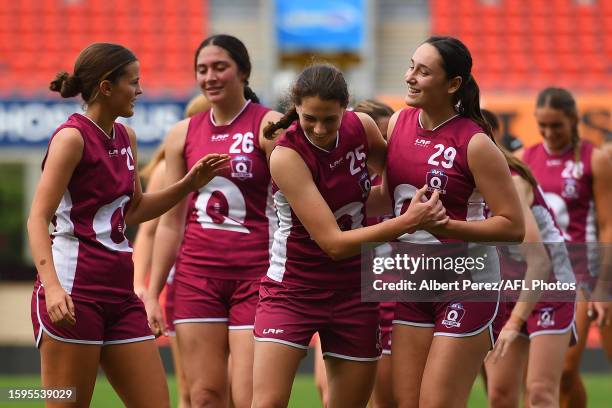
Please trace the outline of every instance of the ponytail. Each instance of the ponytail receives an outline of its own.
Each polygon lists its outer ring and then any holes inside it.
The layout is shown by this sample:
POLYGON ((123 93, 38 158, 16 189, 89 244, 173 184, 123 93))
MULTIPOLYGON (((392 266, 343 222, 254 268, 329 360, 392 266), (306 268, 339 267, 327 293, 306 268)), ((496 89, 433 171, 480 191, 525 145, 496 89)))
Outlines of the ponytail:
POLYGON ((527 181, 533 188, 537 188, 538 185, 536 180, 528 166, 518 158, 511 153, 505 148, 503 146, 499 146, 499 148, 502 152, 510 168, 514 170, 518 173, 520 177, 527 181))
POLYGON ((470 119, 481 127, 485 133, 493 140, 493 134, 491 126, 484 118, 480 108, 480 95, 479 88, 473 76, 470 73, 465 83, 462 83, 459 89, 455 94, 456 100, 456 109, 459 114, 470 119))
POLYGON ((260 103, 260 101, 258 97, 248 84, 247 80, 244 85, 244 95, 245 99, 250 100, 255 103, 260 103))
POLYGON ((275 123, 269 123, 264 129, 263 134, 266 139, 274 139, 276 131, 280 129, 287 129, 296 119, 297 121, 299 117, 294 105, 284 115, 280 120, 275 123))
POLYGON ((81 93, 82 88, 82 84, 80 80, 77 76, 69 75, 66 71, 62 71, 57 74, 55 79, 50 82, 49 89, 55 92, 59 92, 63 98, 68 98, 73 97, 81 93))

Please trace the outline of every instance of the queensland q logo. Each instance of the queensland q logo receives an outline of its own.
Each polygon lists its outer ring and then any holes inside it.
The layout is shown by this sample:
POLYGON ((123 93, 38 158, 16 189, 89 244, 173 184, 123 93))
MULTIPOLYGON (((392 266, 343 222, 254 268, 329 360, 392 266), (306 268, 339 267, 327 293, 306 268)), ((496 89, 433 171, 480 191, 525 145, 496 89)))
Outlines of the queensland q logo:
POLYGON ((545 327, 550 327, 554 325, 555 324, 554 319, 554 309, 550 308, 547 308, 540 310, 539 317, 537 324, 538 326, 545 327))
POLYGON ((574 179, 564 179, 564 183, 562 195, 564 198, 573 199, 578 198, 578 184, 576 180, 574 179))
POLYGON ((252 160, 246 156, 235 156, 231 161, 231 170, 232 168, 231 176, 240 180, 245 180, 253 177, 252 170, 252 160))
POLYGON ((427 173, 426 177, 426 181, 428 188, 426 189, 430 192, 434 192, 436 190, 441 194, 446 194, 446 187, 448 180, 448 176, 444 174, 444 172, 436 169, 432 169, 427 173))
POLYGON ((442 321, 442 325, 448 328, 455 327, 461 327, 461 321, 465 314, 465 310, 463 306, 459 303, 454 303, 446 307, 445 319, 442 321))
POLYGON ((371 181, 369 175, 367 171, 363 171, 365 172, 362 172, 359 180, 359 184, 361 188, 363 195, 363 196, 367 196, 369 193, 371 189, 371 181))

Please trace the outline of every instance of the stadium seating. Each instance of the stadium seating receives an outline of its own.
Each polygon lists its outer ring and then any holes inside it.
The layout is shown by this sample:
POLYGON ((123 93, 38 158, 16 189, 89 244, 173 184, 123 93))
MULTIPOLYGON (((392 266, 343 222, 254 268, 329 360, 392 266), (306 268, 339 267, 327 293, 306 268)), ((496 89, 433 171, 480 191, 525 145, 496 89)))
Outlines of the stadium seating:
POLYGON ((0 97, 49 97, 48 84, 58 70, 72 71, 72 65, 79 51, 91 43, 100 41, 120 43, 133 50, 141 62, 141 75, 143 88, 148 97, 185 97, 191 94, 194 86, 193 53, 208 31, 208 10, 206 1, 196 0, 162 0, 154 2, 143 0, 0 0, 0 97))
POLYGON ((612 88, 612 83, 609 79, 612 68, 612 0, 557 0, 537 1, 509 0, 431 0, 430 5, 432 34, 455 36, 463 40, 470 49, 474 60, 474 76, 485 91, 514 92, 531 92, 550 85, 565 86, 577 92, 609 92, 612 88))

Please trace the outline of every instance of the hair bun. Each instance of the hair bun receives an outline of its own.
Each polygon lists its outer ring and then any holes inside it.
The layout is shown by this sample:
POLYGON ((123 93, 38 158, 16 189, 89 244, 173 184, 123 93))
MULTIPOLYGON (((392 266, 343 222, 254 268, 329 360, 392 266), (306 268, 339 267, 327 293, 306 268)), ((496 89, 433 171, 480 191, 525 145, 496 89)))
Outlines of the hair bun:
POLYGON ((81 82, 79 78, 73 75, 69 75, 67 72, 63 71, 57 74, 55 79, 50 83, 49 90, 60 93, 62 97, 66 98, 73 97, 77 95, 81 92, 81 82))

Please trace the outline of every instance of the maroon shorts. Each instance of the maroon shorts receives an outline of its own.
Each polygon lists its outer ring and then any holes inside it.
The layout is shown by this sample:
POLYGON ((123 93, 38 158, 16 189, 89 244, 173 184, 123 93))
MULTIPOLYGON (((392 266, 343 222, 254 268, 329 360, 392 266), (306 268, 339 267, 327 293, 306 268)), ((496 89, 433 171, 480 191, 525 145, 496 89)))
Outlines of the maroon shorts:
POLYGON ((45 300, 44 287, 36 285, 34 289, 31 304, 31 315, 36 345, 40 347, 43 332, 54 339, 65 342, 83 344, 106 345, 128 343, 155 339, 148 325, 146 312, 142 302, 134 293, 126 299, 112 302, 88 299, 76 296, 71 296, 75 309, 76 322, 74 326, 60 327, 55 326, 48 315, 45 300))
POLYGON ((381 334, 382 354, 391 354, 391 339, 392 327, 395 310, 395 302, 382 302, 379 304, 380 320, 381 334))
POLYGON ((393 323, 418 327, 430 327, 434 329, 434 336, 465 337, 476 335, 485 330, 489 330, 492 346, 495 340, 492 324, 497 314, 499 302, 397 302, 393 323))
POLYGON ((257 309, 254 333, 256 341, 275 342, 306 350, 314 333, 319 332, 323 356, 359 361, 373 361, 378 359, 381 353, 378 303, 361 302, 360 289, 350 290, 327 290, 314 288, 288 287, 267 277, 262 280, 260 291, 260 299, 257 309))
POLYGON ((230 330, 253 328, 260 284, 259 280, 228 280, 203 277, 196 281, 181 279, 175 275, 174 284, 175 288, 174 299, 174 324, 193 323, 209 323, 222 322, 227 323, 230 330))
MULTIPOLYGON (((577 334, 575 324, 575 303, 569 302, 538 302, 524 324, 521 329, 521 335, 530 339, 538 335, 553 334, 563 334, 571 331, 570 345, 574 345, 577 341, 577 334)), ((510 317, 515 304, 509 301, 502 310, 501 317, 496 325, 500 330, 510 317)))
POLYGON ((174 281, 168 281, 166 284, 165 301, 164 308, 165 316, 165 320, 167 325, 168 335, 173 336, 175 335, 174 316, 174 307, 175 289, 175 285, 174 281))

